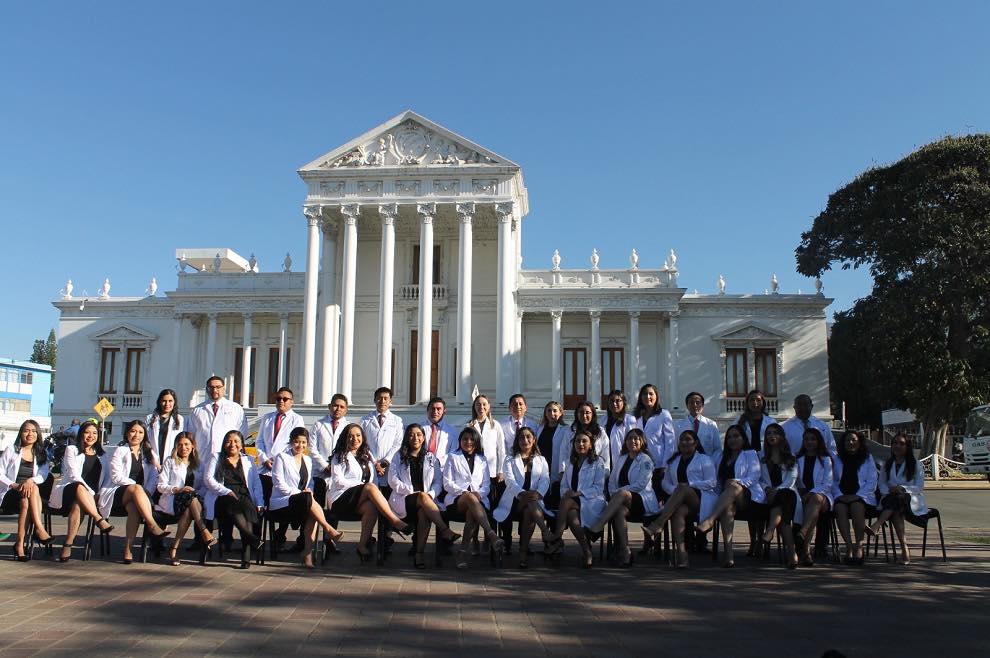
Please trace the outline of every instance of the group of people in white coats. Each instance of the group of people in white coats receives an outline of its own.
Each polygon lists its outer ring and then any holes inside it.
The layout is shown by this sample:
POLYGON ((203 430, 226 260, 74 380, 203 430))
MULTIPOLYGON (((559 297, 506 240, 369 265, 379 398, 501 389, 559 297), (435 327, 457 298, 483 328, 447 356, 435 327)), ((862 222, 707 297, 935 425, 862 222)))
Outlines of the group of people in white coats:
POLYGON ((760 552, 779 531, 790 567, 813 564, 812 549, 819 516, 833 510, 846 546, 846 563, 863 561, 863 538, 891 519, 901 545, 901 562, 911 560, 904 537, 904 518, 925 513, 923 472, 903 434, 895 438, 890 459, 878 470, 858 432, 848 430, 836 444, 829 427, 813 417, 810 397, 795 399, 795 417, 780 425, 764 412, 764 397, 758 390, 747 395, 746 412, 721 436, 716 422, 703 416, 705 397, 693 391, 684 400, 689 414, 675 424, 653 384, 642 386, 631 414, 623 391, 611 391, 601 423, 593 403, 579 402, 569 424, 559 401, 547 402, 538 423, 529 419, 526 399, 518 393, 510 398, 510 417, 498 421, 485 394, 474 399, 471 420, 460 430, 445 421, 446 405, 440 397, 429 400, 424 421, 407 425, 391 411, 392 391, 385 386, 374 391, 375 410, 359 420, 348 418, 349 400, 334 394, 326 415, 308 429, 293 408, 293 392, 284 386, 276 392, 276 410, 260 418, 255 460, 244 453, 246 425, 243 408, 224 397, 224 379, 212 376, 206 383, 208 398, 185 418, 178 412, 174 390, 162 390, 149 417, 126 424, 122 443, 105 455, 94 420, 83 423, 63 459, 62 477, 56 484, 50 476, 37 422, 24 422, 13 445, 0 455, 0 505, 19 514, 16 555, 23 560, 27 527, 33 524, 37 541, 48 546, 53 540, 41 524, 42 499, 68 519, 65 540, 57 561, 69 561, 83 515, 90 517, 101 534, 113 531, 112 516, 126 517, 124 564, 132 561, 131 547, 142 522, 157 542, 176 529, 165 563, 180 566, 178 549, 190 525, 195 528, 195 546, 204 553, 216 544, 215 523, 228 543, 237 529, 241 542, 241 567, 249 568, 251 552, 262 549, 260 522, 265 513, 281 526, 272 541, 284 542, 287 527, 299 528, 300 563, 313 569, 312 548, 319 530, 334 544, 343 539, 337 521, 360 520, 356 551, 362 562, 370 559, 373 529, 381 517, 399 535, 413 534, 411 553, 417 568, 425 568, 425 546, 432 527, 454 552, 457 568, 467 568, 482 538, 489 551, 507 551, 513 523, 519 523, 518 567, 528 568, 533 535, 539 528, 545 556, 561 555, 567 529, 580 546, 584 568, 594 565, 592 546, 611 525, 620 567, 633 565, 627 524, 643 524, 644 551, 651 550, 669 520, 678 568, 688 567, 690 542, 720 523, 723 566, 733 566, 733 526, 737 515, 750 521, 750 555, 760 552), (462 534, 452 531, 450 522, 464 522, 462 534))

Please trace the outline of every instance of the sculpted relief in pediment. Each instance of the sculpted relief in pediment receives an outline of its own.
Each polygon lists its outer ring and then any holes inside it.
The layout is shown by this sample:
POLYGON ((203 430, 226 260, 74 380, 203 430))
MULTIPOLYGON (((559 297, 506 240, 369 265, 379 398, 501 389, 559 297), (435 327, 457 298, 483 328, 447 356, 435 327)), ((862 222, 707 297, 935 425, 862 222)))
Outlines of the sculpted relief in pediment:
POLYGON ((493 159, 433 131, 412 120, 408 120, 368 143, 358 146, 344 154, 321 163, 320 168, 399 166, 432 165, 453 165, 495 163, 493 159))

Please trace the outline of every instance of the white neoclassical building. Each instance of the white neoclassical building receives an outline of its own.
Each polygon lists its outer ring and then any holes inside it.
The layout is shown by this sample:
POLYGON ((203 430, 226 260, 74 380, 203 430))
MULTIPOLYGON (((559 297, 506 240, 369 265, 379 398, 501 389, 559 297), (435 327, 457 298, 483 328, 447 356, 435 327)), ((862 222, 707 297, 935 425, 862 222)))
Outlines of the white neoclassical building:
POLYGON ((202 399, 205 377, 215 373, 227 379, 229 396, 255 412, 272 402, 274 389, 283 384, 295 389, 298 406, 315 419, 334 392, 343 392, 359 409, 370 406, 375 387, 391 385, 401 413, 420 416, 422 403, 437 394, 455 410, 468 406, 476 387, 502 406, 513 392, 525 393, 535 414, 546 400, 559 399, 570 409, 585 397, 601 405, 603 394, 617 387, 632 393, 645 382, 659 385, 664 405, 679 413, 686 393, 697 389, 708 398, 706 414, 725 421, 738 415, 746 391, 757 386, 766 393, 771 409, 785 416, 795 394, 808 392, 826 415, 828 395, 825 309, 832 300, 817 294, 780 294, 775 288, 759 294, 690 294, 679 283, 677 259, 672 250, 660 268, 642 267, 634 250, 625 269, 599 269, 597 254, 568 255, 568 267, 548 244, 546 269, 521 269, 522 232, 529 205, 520 166, 408 110, 302 167, 298 172, 306 186, 299 233, 306 236, 304 272, 296 272, 289 256, 277 271, 260 271, 256 262, 224 248, 177 248, 178 286, 161 295, 154 281, 144 297, 112 297, 108 281, 98 297, 79 299, 68 285, 59 301, 59 368, 52 422, 87 415, 99 397, 110 397, 123 420, 150 412, 160 388, 174 388, 186 405, 202 399))

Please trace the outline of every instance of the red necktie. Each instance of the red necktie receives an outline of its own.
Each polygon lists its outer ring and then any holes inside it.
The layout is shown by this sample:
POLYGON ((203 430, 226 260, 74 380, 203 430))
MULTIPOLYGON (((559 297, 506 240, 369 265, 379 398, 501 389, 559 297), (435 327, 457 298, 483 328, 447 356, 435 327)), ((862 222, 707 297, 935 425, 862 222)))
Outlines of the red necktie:
POLYGON ((336 430, 338 425, 338 421, 337 419, 333 419, 331 420, 332 432, 336 433, 336 430))
POLYGON ((429 452, 435 455, 437 450, 438 444, 438 430, 436 424, 432 424, 432 427, 430 441, 428 449, 429 452))
POLYGON ((385 416, 381 414, 378 417, 378 421, 379 427, 382 427, 384 422, 385 416))
POLYGON ((521 421, 517 420, 516 423, 516 432, 518 432, 521 427, 521 421))
POLYGON ((278 436, 284 418, 284 414, 278 414, 275 421, 274 433, 273 434, 273 439, 278 436))
POLYGON ((699 420, 696 416, 693 422, 695 435, 696 433, 696 436, 699 430, 699 420))
POLYGON ((216 416, 218 412, 218 403, 214 402, 212 405, 212 409, 214 414, 214 416, 216 416))

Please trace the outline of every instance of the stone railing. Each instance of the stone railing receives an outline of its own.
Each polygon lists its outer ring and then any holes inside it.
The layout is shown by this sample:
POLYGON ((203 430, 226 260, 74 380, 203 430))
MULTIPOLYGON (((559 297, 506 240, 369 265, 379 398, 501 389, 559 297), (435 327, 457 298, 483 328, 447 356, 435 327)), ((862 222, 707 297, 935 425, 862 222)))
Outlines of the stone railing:
MULTIPOLYGON (((406 284, 399 287, 399 299, 403 301, 418 301, 420 298, 420 286, 417 284, 406 284)), ((432 289, 432 298, 434 302, 447 300, 447 286, 444 284, 433 284, 432 289)))
MULTIPOLYGON (((746 397, 728 397, 726 400, 726 413, 736 413, 741 414, 745 409, 746 401, 746 397)), ((765 405, 764 408, 767 415, 776 415, 779 410, 778 398, 764 398, 765 405)))
POLYGON ((267 272, 255 273, 251 272, 237 273, 196 272, 189 273, 178 273, 178 283, 177 290, 184 292, 210 291, 253 292, 294 290, 303 291, 305 272, 267 272))
MULTIPOLYGON (((94 404, 102 398, 107 398, 110 403, 115 407, 115 413, 144 410, 150 405, 151 396, 146 393, 96 393, 94 399, 94 404)), ((130 417, 125 420, 131 420, 130 417)))
POLYGON ((677 269, 653 269, 621 270, 617 269, 583 270, 523 270, 519 272, 519 286, 525 288, 586 288, 591 287, 614 288, 677 288, 677 269))

